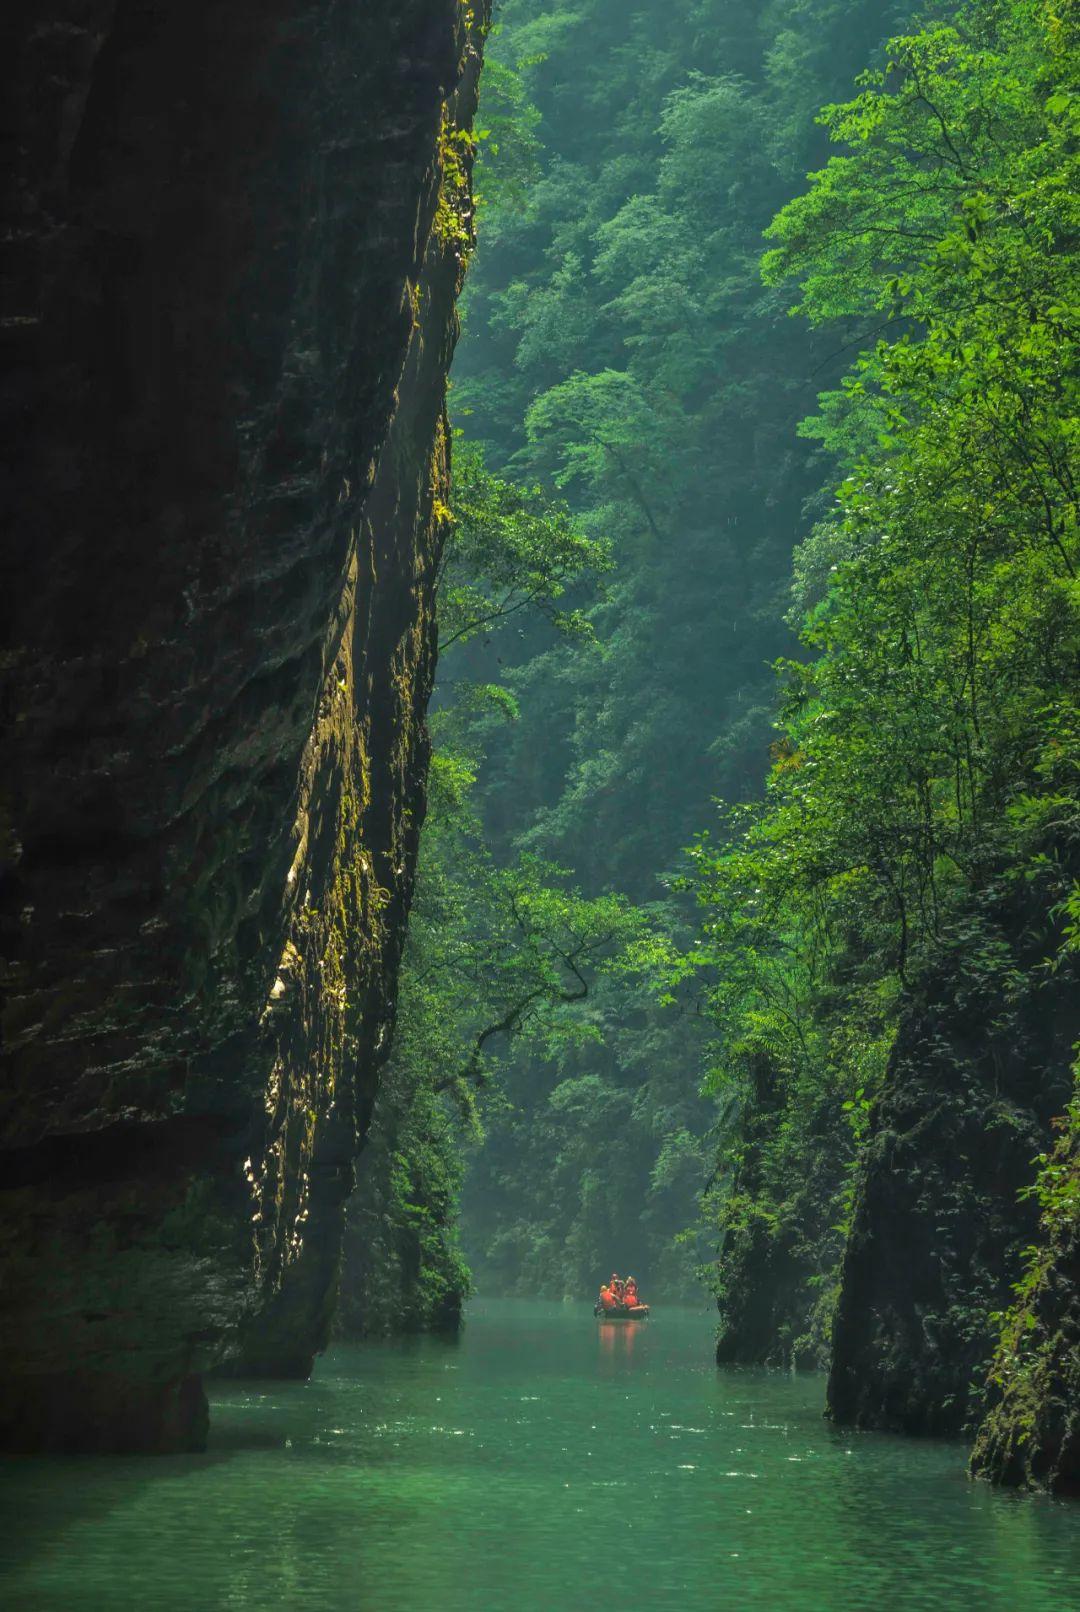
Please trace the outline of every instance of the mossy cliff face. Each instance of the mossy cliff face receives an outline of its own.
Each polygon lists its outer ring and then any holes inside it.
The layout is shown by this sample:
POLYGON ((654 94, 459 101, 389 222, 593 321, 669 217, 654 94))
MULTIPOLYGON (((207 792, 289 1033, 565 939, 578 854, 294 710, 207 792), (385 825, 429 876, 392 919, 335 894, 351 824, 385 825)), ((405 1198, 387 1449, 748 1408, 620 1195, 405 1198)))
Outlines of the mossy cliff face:
POLYGON ((429 1332, 455 1334, 461 1327, 465 1301, 470 1289, 470 1273, 458 1245, 456 1219, 463 1173, 458 1122, 444 1110, 440 1096, 418 1080, 407 1056, 407 1027, 382 1080, 374 1117, 358 1172, 357 1189, 347 1205, 340 1300, 336 1321, 336 1334, 347 1339, 429 1332))
POLYGON ((206 1432, 202 1372, 238 1360, 251 1370, 304 1372, 327 1336, 345 1199, 392 1029, 394 988, 423 806, 426 706, 434 665, 433 585, 448 464, 443 399, 469 222, 468 147, 449 137, 473 115, 483 10, 451 0, 258 0, 229 6, 42 0, 0 25, 0 90, 7 113, 3 430, 12 461, 4 483, 4 777, 1 802, 4 1073, 0 1112, 0 1443, 25 1448, 196 1448, 206 1432))
POLYGON ((840 1422, 901 1432, 953 1435, 971 1428, 994 1339, 993 1315, 1010 1305, 1024 1252, 1036 1233, 1037 1207, 1022 1196, 1035 1174, 1032 1159, 1046 1147, 1053 1119, 1068 1102, 1073 1044, 1080 1032, 1075 979, 1068 968, 1050 977, 1035 970, 1036 953, 1017 950, 1023 992, 1008 1005, 993 980, 974 988, 960 965, 940 968, 905 1011, 873 1122, 841 1273, 840 1294, 833 1329, 828 1410, 840 1422))
MULTIPOLYGON (((827 1275, 836 1268, 842 1243, 837 1204, 851 1152, 850 1128, 834 1104, 822 1104, 808 1135, 806 1168, 800 1179, 790 1181, 782 1221, 775 1212, 731 1215, 722 1229, 717 1271, 721 1282, 716 1356, 719 1364, 741 1363, 800 1369, 826 1369, 828 1357, 828 1328, 835 1287, 827 1275)), ((776 1152, 776 1134, 784 1119, 778 1075, 764 1055, 756 1058, 743 1117, 741 1158, 734 1173, 730 1202, 769 1206, 775 1203, 775 1180, 770 1178, 769 1155, 776 1152)))
POLYGON ((828 1413, 841 1423, 913 1434, 970 1435, 986 1415, 985 1383, 1001 1330, 1000 1312, 1012 1310, 1021 1278, 1027 1290, 991 1369, 991 1412, 979 1435, 974 1468, 1002 1482, 1064 1487, 1076 1477, 1080 1377, 1076 1208, 1080 1193, 1075 1150, 1063 1140, 1037 1193, 1035 1160, 1049 1147, 1074 1087, 1071 1072, 1080 1025, 1075 955, 1063 954, 1052 969, 1042 965, 1059 946, 1036 899, 1025 885, 998 911, 995 950, 944 950, 909 982, 882 1085, 856 1152, 849 1118, 835 1094, 810 1113, 786 1177, 778 1168, 778 1082, 763 1061, 742 1124, 742 1150, 721 1249, 718 1360, 828 1368, 828 1413))

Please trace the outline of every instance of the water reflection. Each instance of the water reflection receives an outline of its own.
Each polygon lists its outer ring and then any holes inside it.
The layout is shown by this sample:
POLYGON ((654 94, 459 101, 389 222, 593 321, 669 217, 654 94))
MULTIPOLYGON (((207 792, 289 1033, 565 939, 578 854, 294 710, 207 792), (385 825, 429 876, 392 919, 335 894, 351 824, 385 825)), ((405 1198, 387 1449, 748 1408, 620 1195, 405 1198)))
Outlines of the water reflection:
POLYGON ((648 1323, 632 1322, 618 1322, 598 1320, 597 1325, 601 1356, 606 1362, 613 1363, 616 1359, 627 1364, 632 1362, 636 1337, 641 1327, 648 1323))
POLYGON ((9 1519, 0 1548, 0 1603, 27 1612, 211 1612, 405 1612, 435 1604, 446 1612, 541 1612, 592 1605, 600 1569, 605 1597, 685 1612, 887 1612, 1062 1612, 1080 1570, 1080 1507, 1002 1496, 968 1483, 956 1447, 837 1432, 821 1420, 821 1381, 713 1368, 709 1313, 666 1312, 644 1324, 596 1322, 587 1308, 523 1304, 481 1306, 457 1351, 425 1342, 334 1350, 308 1385, 215 1384, 212 1456, 153 1462, 14 1462, 0 1466, 9 1519))

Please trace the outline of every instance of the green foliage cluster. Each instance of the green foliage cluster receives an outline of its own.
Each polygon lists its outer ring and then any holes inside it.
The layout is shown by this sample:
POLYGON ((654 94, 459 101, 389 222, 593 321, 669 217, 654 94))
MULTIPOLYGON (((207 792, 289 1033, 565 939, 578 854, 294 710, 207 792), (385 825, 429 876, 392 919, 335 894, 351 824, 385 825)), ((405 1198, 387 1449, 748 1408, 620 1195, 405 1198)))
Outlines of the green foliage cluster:
MULTIPOLYGON (((539 175, 541 146, 537 131, 539 113, 529 99, 521 68, 535 63, 509 65, 494 58, 489 36, 489 48, 484 70, 484 124, 475 130, 477 141, 483 143, 482 188, 477 193, 477 211, 491 210, 496 221, 500 211, 515 211, 525 204, 529 189, 539 175)), ((500 30, 496 28, 491 32, 496 38, 500 30)))
MULTIPOLYGON (((826 108, 821 120, 841 150, 776 217, 764 277, 773 287, 799 282, 798 310, 814 321, 878 320, 880 334, 807 427, 848 470, 833 509, 807 542, 796 570, 805 659, 783 661, 784 703, 767 798, 697 850, 699 896, 708 911, 700 962, 713 972, 713 1008, 723 1026, 716 1082, 743 1095, 747 1115, 731 1150, 738 1189, 722 1205, 726 1264, 737 1273, 751 1217, 773 1217, 797 1237, 808 1191, 829 1184, 835 1240, 818 1238, 803 1271, 834 1267, 842 1246, 865 1115, 881 1085, 898 1009, 933 971, 949 971, 955 1001, 992 1003, 985 1033, 1007 1032, 1013 1010, 1052 975, 1080 864, 1077 673, 1080 668, 1080 543, 1077 535, 1078 269, 1077 26, 1040 0, 1012 0, 891 41, 886 68, 864 75, 856 100, 826 108)), ((1046 1207, 1071 1168, 1058 1154, 1041 1177, 1046 1207)), ((1020 1298, 1039 1277, 1035 1255, 1020 1298)))
POLYGON ((559 607, 569 587, 588 577, 598 578, 611 568, 610 546, 605 540, 586 537, 565 507, 547 498, 538 486, 523 488, 489 473, 478 450, 459 442, 455 456, 452 531, 440 561, 439 592, 440 651, 492 631, 523 610, 544 617, 562 634, 591 636, 591 626, 583 612, 559 607))

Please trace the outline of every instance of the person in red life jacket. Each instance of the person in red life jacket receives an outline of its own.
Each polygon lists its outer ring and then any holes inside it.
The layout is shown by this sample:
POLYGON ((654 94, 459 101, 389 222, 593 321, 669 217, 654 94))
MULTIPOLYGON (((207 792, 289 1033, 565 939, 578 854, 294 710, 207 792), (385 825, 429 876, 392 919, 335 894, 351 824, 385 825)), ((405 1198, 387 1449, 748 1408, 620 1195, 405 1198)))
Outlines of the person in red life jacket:
POLYGON ((610 1282, 610 1289, 613 1294, 618 1305, 624 1304, 624 1284, 622 1280, 617 1274, 613 1273, 610 1282))
POLYGON ((614 1294, 609 1286, 605 1284, 600 1288, 599 1301, 600 1305, 605 1312, 609 1312, 617 1307, 617 1301, 614 1294))
POLYGON ((637 1287, 635 1278, 631 1276, 626 1279, 624 1291, 624 1302, 628 1308, 633 1308, 638 1306, 641 1302, 638 1295, 637 1287))

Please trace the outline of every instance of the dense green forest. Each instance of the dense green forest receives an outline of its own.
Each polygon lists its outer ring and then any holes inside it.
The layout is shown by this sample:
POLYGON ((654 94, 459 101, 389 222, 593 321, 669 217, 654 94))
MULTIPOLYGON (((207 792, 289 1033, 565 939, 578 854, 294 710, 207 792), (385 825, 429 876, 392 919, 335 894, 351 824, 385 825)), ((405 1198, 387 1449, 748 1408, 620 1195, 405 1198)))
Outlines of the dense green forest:
POLYGON ((1041 5, 967 8, 958 23, 893 42, 886 70, 864 78, 861 96, 824 115, 840 153, 774 221, 765 283, 799 285, 800 312, 819 325, 854 316, 882 330, 803 429, 822 442, 845 474, 834 505, 796 553, 796 605, 805 657, 783 663, 781 726, 765 803, 728 816, 722 834, 696 852, 725 1083, 742 1095, 743 1120, 732 1149, 736 1186, 721 1208, 723 1355, 831 1361, 833 1411, 895 1425, 956 1429, 978 1408, 968 1401, 1037 1224, 1033 1161, 1069 1100, 1068 1067, 1078 1028, 1069 913, 1076 874, 1077 615, 1075 505, 1075 169, 1070 30, 1041 5))
MULTIPOLYGON (((862 327, 820 334, 788 317, 794 297, 761 284, 762 232, 828 142, 813 118, 821 101, 850 88, 857 72, 910 7, 772 5, 752 19, 740 5, 502 7, 487 52, 480 150, 482 211, 452 398, 458 431, 458 500, 476 505, 462 443, 479 444, 498 474, 566 498, 594 551, 588 577, 565 577, 578 617, 553 623, 511 543, 510 574, 483 576, 498 541, 481 548, 468 536, 450 579, 455 624, 442 632, 440 739, 479 780, 472 810, 490 857, 505 868, 525 852, 568 869, 588 894, 614 890, 651 907, 661 900, 671 945, 691 946, 697 927, 690 898, 668 886, 717 797, 744 800, 762 789, 776 701, 772 658, 795 645, 786 617, 793 546, 810 524, 823 477, 818 446, 795 435, 823 383, 843 371, 846 344, 862 327), (458 637, 461 588, 502 586, 511 612, 480 610, 486 631, 458 637)), ((570 1014, 572 1033, 488 1043, 487 1057, 503 1055, 496 1099, 485 1102, 486 1147, 473 1153, 465 1221, 471 1259, 481 1284, 502 1291, 582 1292, 608 1258, 637 1265, 654 1292, 691 1294, 716 1237, 701 1221, 699 1197, 714 1172, 716 1101, 699 1092, 714 1031, 698 991, 663 1006, 650 967, 604 973, 570 1014)), ((410 1187, 405 1244, 416 1258, 416 1234, 443 1247, 444 1181, 457 1176, 456 1148, 438 1120, 443 1146, 397 1150, 410 1187)), ((448 990, 438 1019, 454 1023, 460 1049, 484 1026, 482 971, 475 971, 465 1013, 448 990)), ((424 929, 425 883, 440 861, 439 793, 424 847, 413 951, 424 929)), ((413 1089, 407 1037, 414 1007, 407 987, 389 1088, 413 1089)), ((458 1279, 452 1259, 431 1290, 458 1279)), ((369 1166, 364 1191, 383 1175, 369 1166)))
POLYGON ((1068 1353, 1052 1298, 1054 1262, 1072 1257, 1078 1174, 1069 1105, 1077 940, 1076 215, 1076 24, 1072 7, 1031 0, 917 8, 847 0, 739 5, 507 2, 490 47, 481 134, 483 209, 453 395, 461 471, 450 572, 435 790, 399 1045, 375 1135, 391 1164, 366 1172, 357 1213, 397 1206, 416 1325, 467 1281, 452 1231, 465 1142, 464 1244, 484 1290, 580 1294, 613 1259, 669 1296, 688 1292, 704 1265, 721 1301, 721 1358, 831 1365, 834 1412, 883 1425, 952 1430, 972 1420, 991 1351, 1000 1447, 1068 1353), (485 498, 535 518, 537 551, 506 537, 485 498), (468 971, 434 1003, 432 951, 448 945, 468 971))
MULTIPOLYGON (((517 64, 538 113, 539 171, 523 207, 488 211, 470 285, 453 399, 459 424, 509 475, 540 476, 565 492, 590 534, 612 539, 618 564, 592 612, 596 648, 527 639, 497 653, 522 718, 492 738, 483 783, 483 817, 497 849, 520 842, 564 863, 591 889, 617 888, 641 903, 667 897, 675 941, 692 944, 693 915, 667 887, 717 796, 739 800, 758 792, 767 766, 775 688, 770 662, 792 642, 785 618, 792 549, 822 473, 794 432, 851 333, 818 335, 787 317, 792 298, 760 282, 762 231, 826 144, 812 117, 818 103, 843 90, 901 14, 865 5, 767 7, 751 18, 741 5, 503 9, 494 60, 517 64)), ((516 1056, 506 1084, 508 1112, 490 1121, 488 1144, 471 1170, 464 1225, 480 1285, 579 1293, 607 1259, 636 1266, 655 1293, 693 1293, 713 1237, 698 1235, 700 1194, 713 1172, 715 1102, 699 1092, 713 1030, 694 992, 665 1008, 646 977, 622 976, 594 1005, 595 1043, 560 1058, 516 1056)))

